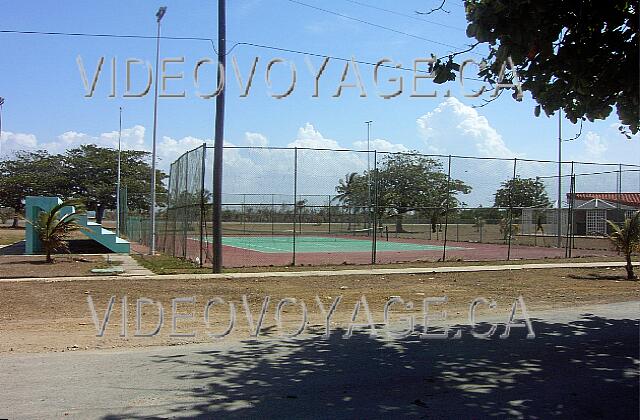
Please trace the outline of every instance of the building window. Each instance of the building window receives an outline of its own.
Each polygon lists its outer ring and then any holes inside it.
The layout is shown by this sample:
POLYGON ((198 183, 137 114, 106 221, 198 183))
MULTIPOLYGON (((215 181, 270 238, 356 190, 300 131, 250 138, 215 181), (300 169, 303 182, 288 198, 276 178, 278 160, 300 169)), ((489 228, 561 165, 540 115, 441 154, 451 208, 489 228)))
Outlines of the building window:
POLYGON ((606 216, 606 210, 588 210, 586 215, 587 235, 591 235, 596 236, 605 234, 606 216))
POLYGON ((628 219, 630 219, 634 217, 636 213, 638 213, 639 210, 627 210, 625 214, 625 218, 628 219))

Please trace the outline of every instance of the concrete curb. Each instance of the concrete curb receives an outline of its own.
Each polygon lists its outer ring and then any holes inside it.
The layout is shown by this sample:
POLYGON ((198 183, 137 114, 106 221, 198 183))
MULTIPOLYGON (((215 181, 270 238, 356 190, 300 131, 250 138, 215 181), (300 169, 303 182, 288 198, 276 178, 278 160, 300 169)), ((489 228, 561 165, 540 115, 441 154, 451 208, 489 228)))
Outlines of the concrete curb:
MULTIPOLYGON (((310 277, 368 275, 419 274, 469 272, 508 271, 535 269, 556 269, 589 268, 624 267, 626 262, 586 262, 582 263, 543 263, 504 265, 459 266, 439 267, 390 268, 370 269, 349 269, 341 270, 274 272, 206 274, 141 275, 137 274, 130 275, 124 274, 116 276, 93 276, 73 277, 0 279, 0 283, 9 282, 48 282, 85 281, 111 281, 120 279, 139 280, 212 280, 256 278, 310 277)), ((637 268, 640 263, 633 263, 637 268)))

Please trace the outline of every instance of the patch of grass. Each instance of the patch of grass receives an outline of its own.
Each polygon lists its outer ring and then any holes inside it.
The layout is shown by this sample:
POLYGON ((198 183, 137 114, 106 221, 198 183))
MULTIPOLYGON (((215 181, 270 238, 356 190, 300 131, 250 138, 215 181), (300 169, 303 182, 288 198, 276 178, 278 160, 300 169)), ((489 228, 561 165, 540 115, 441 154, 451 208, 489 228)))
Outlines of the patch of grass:
POLYGON ((92 268, 100 269, 104 269, 109 268, 114 266, 118 266, 122 265, 122 261, 116 261, 112 260, 108 261, 106 259, 104 260, 99 262, 92 268))
POLYGON ((139 264, 157 274, 204 274, 211 273, 211 268, 201 268, 196 264, 188 260, 180 258, 164 255, 158 255, 152 256, 137 254, 132 254, 132 256, 139 264))
MULTIPOLYGON (((252 272, 311 271, 334 271, 354 269, 399 268, 426 268, 447 266, 492 265, 507 265, 537 263, 560 263, 565 262, 569 263, 582 262, 606 262, 621 261, 620 257, 575 257, 571 258, 552 258, 532 260, 517 260, 505 261, 501 260, 493 261, 476 261, 448 260, 444 262, 414 262, 368 265, 353 265, 349 264, 331 265, 316 265, 274 266, 225 268, 224 273, 252 272)), ((157 274, 211 274, 211 266, 201 268, 190 260, 164 255, 151 256, 138 254, 132 254, 133 258, 137 260, 141 265, 157 274)))
POLYGON ((426 268, 430 268, 456 266, 476 266, 499 265, 513 265, 543 263, 574 263, 597 262, 618 262, 623 261, 621 257, 574 257, 570 258, 521 259, 513 259, 509 261, 503 260, 466 261, 458 259, 449 259, 444 262, 440 261, 434 262, 423 261, 411 262, 389 263, 380 263, 375 265, 365 264, 361 265, 355 264, 323 265, 270 266, 242 267, 224 269, 224 273, 247 272, 297 271, 333 271, 359 269, 426 268))

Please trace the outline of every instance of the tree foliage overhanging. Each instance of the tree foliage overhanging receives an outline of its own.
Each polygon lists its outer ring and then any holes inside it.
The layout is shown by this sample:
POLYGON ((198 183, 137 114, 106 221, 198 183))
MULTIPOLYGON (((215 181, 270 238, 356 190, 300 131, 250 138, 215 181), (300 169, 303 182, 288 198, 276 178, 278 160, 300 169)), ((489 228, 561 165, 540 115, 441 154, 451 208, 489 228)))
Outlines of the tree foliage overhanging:
MULTIPOLYGON (((45 150, 16 152, 12 158, 0 162, 0 206, 10 207, 19 212, 23 210, 25 197, 30 195, 55 196, 65 199, 76 199, 82 201, 88 210, 95 210, 98 204, 105 208, 116 208, 117 150, 99 147, 94 145, 82 145, 63 154, 51 154, 45 150)), ((127 187, 128 205, 131 210, 148 210, 150 203, 149 197, 151 168, 148 162, 149 152, 127 150, 121 152, 121 185, 127 187)), ((166 176, 162 171, 157 171, 157 189, 159 206, 164 203, 166 190, 162 183, 166 176)))
MULTIPOLYGON (((562 109, 574 124, 580 119, 599 120, 607 118, 615 106, 621 124, 620 131, 629 137, 629 132, 636 134, 640 126, 638 15, 638 2, 625 0, 565 0, 561 1, 543 0, 465 0, 466 15, 468 20, 467 35, 482 45, 488 45, 489 52, 485 60, 487 66, 479 75, 494 87, 497 82, 503 65, 510 56, 513 61, 524 90, 529 92, 538 104, 535 111, 538 116, 542 109, 549 116, 562 109)), ((456 78, 455 70, 460 68, 453 55, 445 60, 439 60, 434 67, 435 82, 442 83, 456 78)), ((510 72, 506 72, 503 83, 511 83, 510 72)))

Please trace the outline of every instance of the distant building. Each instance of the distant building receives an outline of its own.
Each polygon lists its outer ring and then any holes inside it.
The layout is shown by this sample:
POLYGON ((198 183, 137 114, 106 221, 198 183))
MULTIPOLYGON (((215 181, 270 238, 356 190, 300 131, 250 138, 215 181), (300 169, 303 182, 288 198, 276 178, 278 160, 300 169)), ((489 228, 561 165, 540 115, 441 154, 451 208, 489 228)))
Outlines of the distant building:
MULTIPOLYGON (((591 236, 596 235, 600 236, 609 233, 609 229, 606 220, 610 220, 616 222, 623 222, 624 219, 632 217, 637 211, 640 211, 640 193, 575 193, 574 200, 574 234, 591 236)), ((571 201, 571 195, 567 193, 568 201, 571 201)))
MULTIPOLYGON (((573 234, 577 236, 603 236, 611 232, 606 220, 621 222, 631 217, 640 210, 640 193, 575 193, 573 203, 573 234)), ((521 222, 521 233, 528 235, 541 234, 554 235, 557 231, 557 225, 558 213, 557 204, 548 208, 540 209, 528 208, 522 210, 521 222)), ((565 206, 561 212, 561 228, 562 236, 566 234, 567 226, 569 219, 569 209, 565 206)), ((567 197, 567 203, 571 203, 573 197, 568 192, 567 197)))

